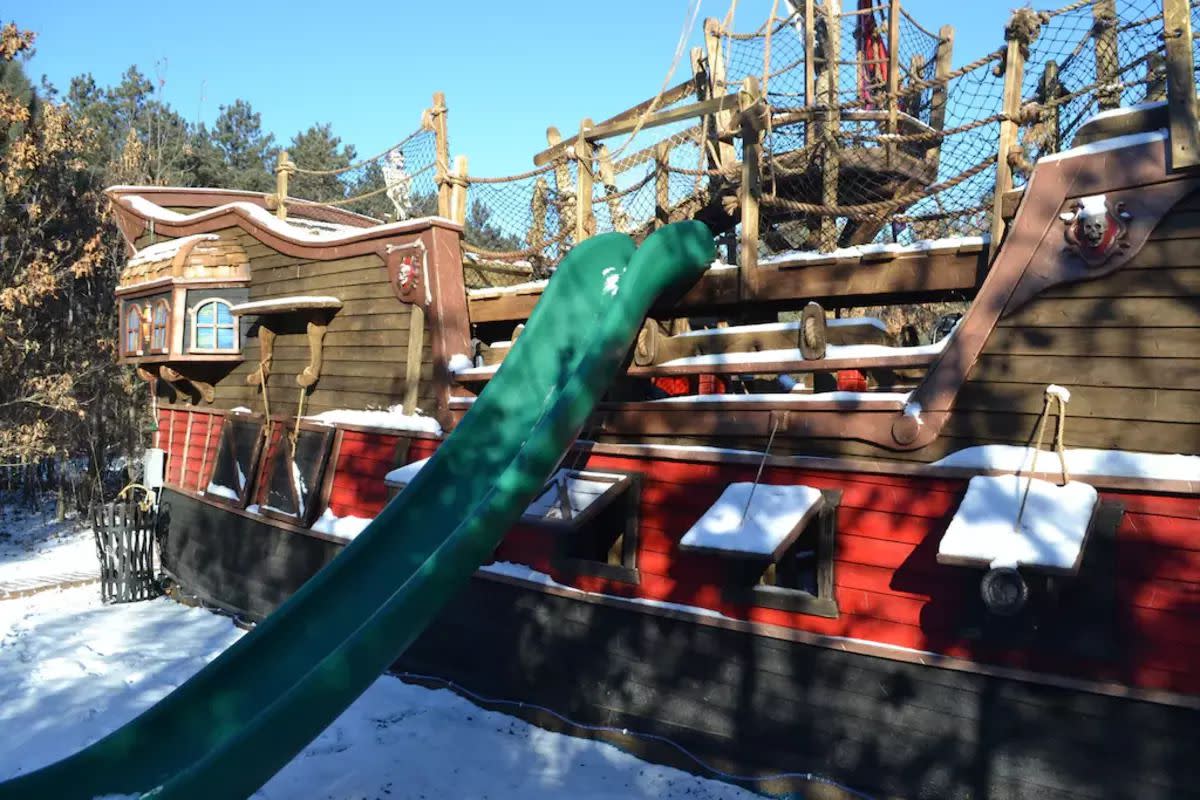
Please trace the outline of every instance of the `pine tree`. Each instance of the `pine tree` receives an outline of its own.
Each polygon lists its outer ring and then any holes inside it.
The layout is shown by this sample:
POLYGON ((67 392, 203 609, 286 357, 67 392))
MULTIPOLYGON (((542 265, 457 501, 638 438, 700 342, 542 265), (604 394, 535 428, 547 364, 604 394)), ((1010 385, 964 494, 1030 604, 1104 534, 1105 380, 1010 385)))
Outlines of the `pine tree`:
MULTIPOLYGON (((331 124, 323 123, 314 125, 293 137, 288 149, 291 161, 302 169, 323 171, 341 169, 349 166, 356 159, 356 149, 351 145, 342 143, 341 139, 333 134, 331 124)), ((288 193, 295 197, 321 202, 341 200, 348 196, 347 187, 339 175, 309 175, 298 173, 292 177, 288 193)))

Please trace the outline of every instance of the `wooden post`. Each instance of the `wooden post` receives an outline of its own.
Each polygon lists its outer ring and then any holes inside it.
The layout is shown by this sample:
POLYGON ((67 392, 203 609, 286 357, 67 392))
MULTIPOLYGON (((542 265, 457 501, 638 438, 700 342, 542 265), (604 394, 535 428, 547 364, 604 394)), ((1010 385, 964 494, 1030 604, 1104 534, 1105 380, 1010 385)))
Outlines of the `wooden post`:
POLYGON ((1119 61, 1117 27, 1116 0, 1096 0, 1093 4, 1095 63, 1096 80, 1100 85, 1097 95, 1099 108, 1103 110, 1115 108, 1120 105, 1120 90, 1114 87, 1119 80, 1119 61))
MULTIPOLYGON (((899 100, 898 91, 899 85, 898 81, 900 64, 899 57, 899 42, 900 0, 889 0, 888 24, 887 103, 887 133, 892 137, 898 132, 898 108, 899 100)), ((895 158, 896 147, 894 141, 889 140, 884 152, 889 166, 895 158)))
POLYGON ((614 169, 607 146, 601 145, 598 149, 598 160, 601 183, 606 194, 611 196, 606 200, 613 229, 618 232, 627 232, 631 229, 629 219, 623 208, 619 197, 610 197, 618 192, 614 169))
POLYGON ((805 0, 804 13, 804 61, 805 65, 804 84, 804 90, 805 106, 815 105, 815 78, 816 74, 815 51, 816 47, 815 26, 815 5, 814 0, 805 0))
POLYGON ((741 182, 739 188, 739 202, 741 214, 741 236, 739 260, 740 274, 743 291, 742 299, 751 299, 758 284, 757 264, 760 224, 760 204, 761 188, 760 159, 762 127, 756 118, 761 96, 760 85, 755 77, 747 76, 738 97, 738 105, 741 118, 742 154, 741 182))
MULTIPOLYGON (((1006 225, 1002 218, 1003 196, 1013 188, 1013 173, 1008 161, 1009 154, 1017 144, 1018 125, 1012 118, 1000 122, 996 182, 993 203, 991 233, 991 259, 998 253, 1006 225)), ((1002 111, 1014 119, 1019 112, 1021 100, 1021 88, 1024 71, 1024 59, 1019 41, 1013 37, 1008 40, 1005 63, 1005 78, 1002 111)))
POLYGON ((1200 165, 1200 130, 1198 126, 1195 77, 1193 70, 1193 44, 1189 0, 1163 0, 1169 121, 1170 166, 1173 171, 1200 165))
MULTIPOLYGON (((1051 60, 1046 62, 1039 84, 1039 101, 1044 106, 1060 97, 1062 93, 1062 88, 1059 76, 1059 67, 1055 61, 1051 60)), ((1048 106, 1048 117, 1045 123, 1049 128, 1050 133, 1049 152, 1058 152, 1061 148, 1061 130, 1060 126, 1061 112, 1061 107, 1057 105, 1048 106)))
POLYGON ((579 133, 574 146, 574 158, 577 164, 577 202, 575 232, 575 243, 582 242, 595 232, 596 227, 593 208, 594 166, 593 144, 585 137, 585 131, 595 123, 590 119, 584 119, 580 125, 579 133))
MULTIPOLYGON (((826 206, 837 206, 839 197, 839 171, 838 137, 840 130, 840 110, 838 92, 839 76, 840 8, 840 0, 825 3, 827 40, 825 50, 826 62, 826 106, 825 119, 821 132, 824 140, 821 152, 822 176, 822 204, 826 206)), ((818 244, 821 251, 828 252, 836 249, 838 236, 836 217, 824 215, 820 218, 818 244)))
POLYGON ((294 171, 294 166, 290 161, 288 151, 282 149, 278 152, 276 170, 276 206, 275 210, 277 218, 283 220, 287 219, 287 204, 289 175, 294 171))
POLYGON ((455 157, 450 207, 452 220, 462 225, 466 225, 468 200, 468 156, 460 155, 455 157))
MULTIPOLYGON (((574 233, 576 225, 576 208, 575 188, 570 176, 570 171, 565 162, 560 162, 554 169, 556 187, 559 199, 559 237, 574 233)), ((552 147, 561 143, 562 139, 561 135, 556 127, 551 126, 547 130, 547 142, 552 147)))
MULTIPOLYGON (((705 21, 704 31, 710 84, 709 91, 711 97, 726 95, 725 81, 726 77, 725 61, 721 38, 721 28, 718 20, 710 18, 705 21)), ((736 151, 732 142, 717 142, 717 166, 723 168, 736 161, 736 151)), ((721 111, 713 115, 712 126, 714 133, 730 128, 732 124, 733 111, 721 111)))
POLYGON ((669 193, 670 175, 667 167, 671 149, 668 142, 659 142, 655 147, 655 179, 656 199, 654 228, 660 228, 669 223, 670 207, 669 193))
POLYGON ((448 134, 448 113, 443 92, 434 92, 433 97, 433 104, 429 111, 429 126, 435 134, 435 181, 438 187, 437 215, 449 219, 452 214, 450 197, 452 190, 448 177, 450 162, 448 134))
POLYGON ((531 209, 532 221, 527 235, 527 239, 530 247, 538 247, 545 242, 548 185, 544 177, 539 176, 535 182, 534 188, 531 200, 531 209))
POLYGON ((1157 102, 1165 100, 1167 96, 1166 59, 1162 52, 1153 51, 1148 54, 1147 63, 1147 86, 1144 101, 1149 102, 1157 102))
MULTIPOLYGON (((953 26, 945 25, 939 31, 939 41, 936 51, 935 78, 936 82, 932 90, 930 104, 930 126, 936 130, 943 130, 945 126, 948 91, 948 76, 951 70, 955 31, 953 26)), ((941 138, 933 141, 934 146, 927 151, 926 159, 930 163, 936 165, 940 158, 941 138)))

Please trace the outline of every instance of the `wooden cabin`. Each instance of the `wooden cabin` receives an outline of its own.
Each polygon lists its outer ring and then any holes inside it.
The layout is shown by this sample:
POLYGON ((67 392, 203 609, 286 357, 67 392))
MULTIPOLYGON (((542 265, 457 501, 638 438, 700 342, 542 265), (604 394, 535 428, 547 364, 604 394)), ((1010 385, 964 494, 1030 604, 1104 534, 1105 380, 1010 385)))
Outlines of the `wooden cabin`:
MULTIPOLYGON (((1200 156, 1187 5, 1166 0, 1162 12, 1186 34, 1168 41, 1168 101, 1091 117, 1059 151, 1039 158, 1016 189, 1011 171, 993 170, 993 215, 971 235, 772 254, 754 238, 754 175, 735 181, 739 241, 693 287, 655 307, 610 394, 489 563, 396 666, 482 694, 526 701, 525 717, 582 733, 540 707, 578 723, 626 730, 602 735, 645 756, 703 772, 700 762, 784 790, 839 784, 875 796, 959 798, 1192 797, 1199 792, 1192 755, 1200 710, 1200 559, 1200 376, 1195 355, 1200 264, 1200 156), (949 300, 966 305, 962 318, 915 342, 860 309, 919 306, 949 300), (752 537, 745 529, 756 503, 774 505, 752 537), (717 536, 729 509, 742 510, 733 538, 717 536)), ((120 286, 123 361, 137 367, 157 402, 155 444, 167 452, 162 564, 181 592, 253 621, 266 616, 336 554, 422 467, 502 365, 545 284, 534 263, 589 235, 588 198, 608 209, 605 192, 574 173, 572 215, 551 215, 512 253, 490 252, 463 237, 470 176, 443 173, 438 216, 392 222, 251 193, 133 187, 109 190, 131 257, 120 286), (466 275, 503 262, 515 284, 469 288, 466 275)), ((644 115, 683 113, 641 109, 582 130, 570 159, 593 158, 600 175, 599 140, 644 115)), ((689 111, 715 126, 734 101, 714 92, 689 111)), ((835 202, 809 227, 859 230, 835 202)), ((545 174, 521 177, 532 189, 565 165, 550 154, 545 174)), ((1008 120, 999 124, 998 161, 1013 142, 1008 120)), ((1019 41, 1010 38, 1008 76, 1023 56, 1019 41)), ((769 102, 740 93, 740 111, 769 102)), ((1093 14, 1088 4, 1054 16, 1093 14)))

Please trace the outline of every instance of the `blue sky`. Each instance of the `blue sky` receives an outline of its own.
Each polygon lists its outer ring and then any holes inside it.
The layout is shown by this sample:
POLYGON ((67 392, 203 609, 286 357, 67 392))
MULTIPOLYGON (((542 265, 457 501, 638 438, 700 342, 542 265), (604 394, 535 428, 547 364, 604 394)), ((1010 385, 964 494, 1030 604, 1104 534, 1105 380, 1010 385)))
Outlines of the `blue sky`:
MULTIPOLYGON (((37 53, 28 67, 32 77, 46 76, 64 90, 72 76, 89 70, 102 85, 113 83, 134 63, 153 79, 163 79, 163 97, 189 119, 211 122, 221 106, 243 98, 262 114, 264 127, 284 141, 314 122, 332 122, 335 132, 365 155, 380 151, 415 129, 435 89, 447 93, 452 153, 469 155, 473 175, 509 174, 530 168, 532 154, 545 146, 545 128, 553 123, 565 132, 575 130, 583 117, 604 118, 654 94, 662 83, 690 6, 688 0, 609 0, 589 3, 543 0, 431 2, 360 0, 338 3, 201 0, 188 3, 140 0, 19 0, 8 7, 13 21, 38 33, 37 53)), ((956 66, 1000 45, 1012 2, 992 0, 909 0, 904 7, 929 29, 952 23, 956 28, 956 66)), ((738 30, 753 30, 768 17, 773 0, 740 0, 734 22, 738 30)), ((724 17, 730 0, 702 0, 692 43, 699 43, 703 16, 724 17)), ((690 71, 685 55, 675 80, 690 71)))

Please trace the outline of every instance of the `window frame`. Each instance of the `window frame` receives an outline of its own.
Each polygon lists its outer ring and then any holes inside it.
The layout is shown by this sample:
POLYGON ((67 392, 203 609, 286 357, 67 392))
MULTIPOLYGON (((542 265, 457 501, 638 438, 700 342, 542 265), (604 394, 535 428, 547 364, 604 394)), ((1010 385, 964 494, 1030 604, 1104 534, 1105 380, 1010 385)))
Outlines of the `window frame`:
POLYGON ((834 559, 837 535, 837 519, 843 490, 822 489, 822 507, 780 555, 778 560, 767 558, 734 558, 719 556, 735 562, 730 569, 731 580, 722 588, 722 597, 727 602, 836 619, 839 611, 835 595, 835 574, 834 559), (817 567, 817 591, 815 595, 806 590, 760 583, 760 577, 780 561, 789 558, 804 542, 806 533, 815 528, 817 567))
POLYGON ((122 354, 126 356, 136 356, 144 354, 146 342, 142 336, 142 325, 143 319, 142 308, 137 301, 130 301, 123 304, 124 317, 122 328, 122 339, 121 344, 122 354), (136 329, 138 340, 138 348, 129 348, 130 325, 131 319, 136 319, 136 329))
POLYGON ((239 509, 245 509, 257 486, 260 467, 260 460, 264 450, 263 445, 265 437, 263 433, 268 421, 260 415, 227 413, 222 423, 221 431, 218 437, 217 450, 213 457, 213 472, 205 486, 204 495, 206 499, 219 504, 239 509), (236 443, 232 438, 232 423, 258 424, 258 431, 254 439, 247 468, 244 473, 247 477, 236 501, 218 494, 208 493, 207 486, 212 484, 220 461, 221 447, 228 435, 234 448, 233 457, 237 461, 236 443))
POLYGON ((199 300, 189 310, 189 343, 188 352, 202 354, 219 354, 240 353, 240 326, 239 317, 232 313, 232 302, 216 296, 199 300), (211 328, 213 332, 213 347, 209 348, 201 347, 197 345, 199 331, 197 319, 199 310, 208 304, 222 305, 229 309, 233 322, 229 325, 220 323, 215 310, 212 326, 205 324, 206 329, 211 328), (218 334, 221 329, 232 329, 233 343, 231 348, 222 348, 218 346, 219 338, 218 334))
MULTIPOLYGON (((270 507, 266 503, 274 470, 281 454, 291 460, 288 441, 295 424, 282 421, 274 425, 270 438, 263 450, 263 457, 257 470, 253 495, 257 506, 256 513, 267 518, 303 527, 310 527, 327 504, 327 484, 336 445, 338 429, 334 426, 305 422, 299 424, 300 431, 320 433, 324 435, 324 444, 319 461, 312 475, 311 488, 301 514, 290 514, 283 510, 270 507), (276 429, 280 438, 274 438, 276 429)), ((294 472, 288 470, 288 486, 291 491, 293 504, 299 507, 298 489, 294 481, 294 472)))
MULTIPOLYGON (((523 513, 520 522, 552 533, 555 538, 551 564, 554 569, 565 577, 591 576, 634 585, 641 581, 637 563, 637 555, 640 542, 640 504, 643 476, 640 472, 602 468, 594 469, 561 467, 569 476, 602 481, 616 476, 611 486, 598 496, 578 515, 568 520, 540 517, 523 513), (619 564, 578 556, 573 550, 592 532, 588 529, 599 519, 614 515, 613 509, 621 504, 625 506, 621 518, 621 555, 619 564)), ((536 496, 535 500, 552 490, 557 469, 536 496)))
POLYGON ((160 298, 151 305, 151 334, 147 352, 154 354, 160 354, 167 353, 170 349, 171 343, 170 339, 172 316, 172 310, 170 302, 165 298, 160 298), (160 329, 162 333, 162 346, 155 347, 155 339, 160 329), (158 322, 158 316, 160 309, 165 310, 165 316, 160 328, 158 322))

